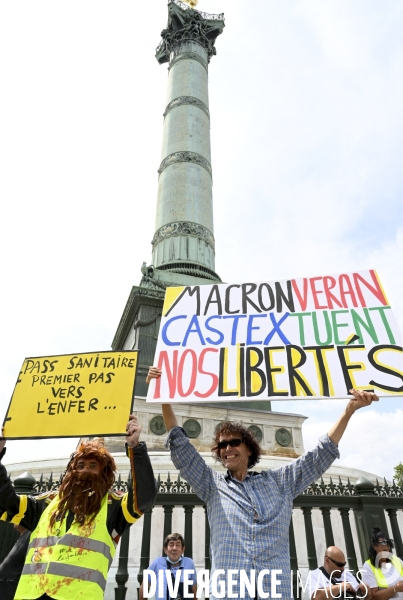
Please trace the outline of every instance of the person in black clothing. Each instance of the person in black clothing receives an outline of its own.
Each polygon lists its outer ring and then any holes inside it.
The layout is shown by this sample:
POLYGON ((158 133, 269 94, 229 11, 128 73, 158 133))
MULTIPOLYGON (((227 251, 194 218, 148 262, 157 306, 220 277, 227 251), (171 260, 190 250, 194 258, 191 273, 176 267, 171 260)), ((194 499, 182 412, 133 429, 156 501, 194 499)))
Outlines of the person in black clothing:
POLYGON ((25 558, 27 551, 31 532, 20 525, 14 525, 14 527, 20 534, 19 538, 3 561, 0 565, 0 600, 13 600, 15 595, 16 591, 23 567, 25 558))
MULTIPOLYGON (((100 441, 94 440, 80 445, 72 455, 58 492, 52 492, 35 497, 16 494, 4 466, 0 461, 0 507, 3 519, 14 522, 31 531, 28 553, 21 565, 19 554, 8 555, 9 566, 14 569, 23 568, 20 583, 15 595, 15 599, 34 598, 66 598, 63 589, 67 585, 79 590, 83 597, 102 598, 106 585, 105 568, 92 567, 93 579, 88 574, 89 570, 78 566, 83 550, 90 549, 101 565, 110 554, 123 532, 147 510, 152 507, 156 496, 156 483, 145 444, 139 441, 141 429, 135 416, 131 415, 126 430, 127 454, 130 460, 133 485, 127 492, 111 492, 116 466, 113 458, 100 441), (93 539, 97 530, 106 526, 111 539, 109 544, 101 543, 93 539), (60 567, 63 562, 60 558, 62 549, 67 550, 73 561, 68 561, 60 567), (36 534, 36 528, 50 532, 46 538, 36 534), (102 526, 98 515, 105 514, 106 523, 102 526), (87 592, 89 580, 92 586, 90 596, 87 592), (76 534, 68 533, 71 528, 76 534), (74 556, 78 557, 75 563, 74 556)), ((5 453, 5 438, 0 437, 0 460, 5 453)))

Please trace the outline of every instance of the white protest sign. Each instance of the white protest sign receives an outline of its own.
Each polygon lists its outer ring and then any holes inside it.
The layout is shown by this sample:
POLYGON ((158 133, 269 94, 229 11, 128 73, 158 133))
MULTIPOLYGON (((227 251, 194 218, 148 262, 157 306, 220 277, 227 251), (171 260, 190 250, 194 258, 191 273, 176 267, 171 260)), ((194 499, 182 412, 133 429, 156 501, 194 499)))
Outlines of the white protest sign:
POLYGON ((351 388, 374 391, 381 396, 403 395, 403 355, 400 332, 377 274, 373 269, 334 275, 257 283, 231 284, 167 288, 154 364, 163 371, 162 377, 150 383, 147 401, 172 402, 197 402, 323 398, 345 398, 351 388))

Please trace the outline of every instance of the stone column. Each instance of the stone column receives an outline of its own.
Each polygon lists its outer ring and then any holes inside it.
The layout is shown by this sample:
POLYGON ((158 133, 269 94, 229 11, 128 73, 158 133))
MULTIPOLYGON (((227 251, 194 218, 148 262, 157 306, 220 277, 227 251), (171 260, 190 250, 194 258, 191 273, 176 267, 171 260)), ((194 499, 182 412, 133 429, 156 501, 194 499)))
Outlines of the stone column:
POLYGON ((158 170, 159 178, 155 232, 153 240, 153 264, 154 268, 221 281, 215 272, 215 260, 212 191, 212 174, 210 140, 210 119, 208 93, 208 62, 215 52, 214 41, 224 26, 223 15, 208 15, 190 8, 178 0, 171 0, 168 6, 169 14, 167 29, 162 31, 162 40, 157 50, 156 56, 159 63, 169 62, 168 86, 164 122, 161 162, 158 170))

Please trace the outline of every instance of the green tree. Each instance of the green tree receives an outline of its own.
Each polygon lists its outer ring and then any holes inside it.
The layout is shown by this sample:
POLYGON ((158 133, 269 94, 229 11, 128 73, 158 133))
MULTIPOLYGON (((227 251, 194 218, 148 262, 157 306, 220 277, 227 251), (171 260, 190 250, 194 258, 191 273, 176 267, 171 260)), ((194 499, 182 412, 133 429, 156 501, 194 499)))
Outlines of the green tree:
POLYGON ((403 465, 401 461, 397 466, 394 467, 395 475, 394 473, 394 478, 396 482, 399 486, 403 487, 403 465))

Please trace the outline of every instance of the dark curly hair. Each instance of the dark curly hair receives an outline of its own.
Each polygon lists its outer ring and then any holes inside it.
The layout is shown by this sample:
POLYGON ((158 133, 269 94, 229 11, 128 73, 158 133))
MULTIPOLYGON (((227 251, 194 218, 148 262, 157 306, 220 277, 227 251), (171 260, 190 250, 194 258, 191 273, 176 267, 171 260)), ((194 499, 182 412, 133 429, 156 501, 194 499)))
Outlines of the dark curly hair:
POLYGON ((379 539, 385 539, 388 543, 391 551, 394 547, 394 540, 389 538, 389 536, 378 527, 374 527, 372 530, 372 534, 370 540, 370 546, 368 551, 370 563, 374 566, 376 566, 376 562, 375 564, 377 554, 373 546, 378 544, 379 539))
POLYGON ((216 461, 222 462, 218 445, 221 436, 228 434, 240 437, 252 453, 248 461, 248 468, 251 468, 259 462, 262 451, 260 446, 256 439, 250 431, 240 423, 229 421, 225 421, 217 428, 213 439, 212 454, 216 461))

